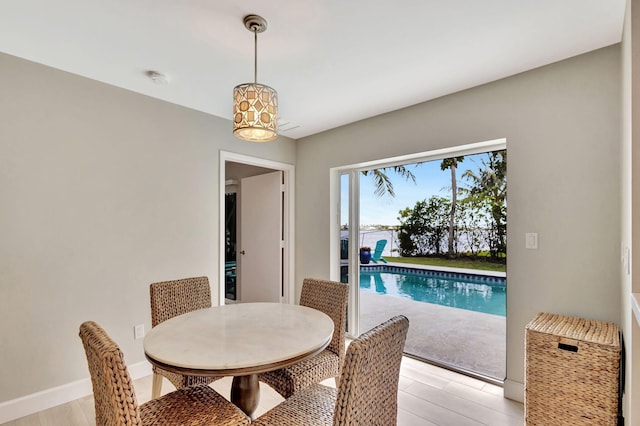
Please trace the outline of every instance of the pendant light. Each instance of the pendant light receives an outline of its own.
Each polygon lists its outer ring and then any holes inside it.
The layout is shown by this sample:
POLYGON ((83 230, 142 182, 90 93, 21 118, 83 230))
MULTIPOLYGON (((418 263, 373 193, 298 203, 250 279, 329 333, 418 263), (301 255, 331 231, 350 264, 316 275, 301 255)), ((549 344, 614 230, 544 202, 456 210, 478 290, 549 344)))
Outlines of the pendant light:
POLYGON ((263 32, 267 29, 267 23, 265 19, 257 15, 246 15, 243 21, 246 28, 254 33, 254 82, 241 84, 235 87, 233 91, 234 104, 233 111, 233 135, 239 139, 251 142, 267 142, 275 140, 278 136, 277 131, 278 120, 277 107, 277 93, 273 88, 257 83, 257 34, 263 32))

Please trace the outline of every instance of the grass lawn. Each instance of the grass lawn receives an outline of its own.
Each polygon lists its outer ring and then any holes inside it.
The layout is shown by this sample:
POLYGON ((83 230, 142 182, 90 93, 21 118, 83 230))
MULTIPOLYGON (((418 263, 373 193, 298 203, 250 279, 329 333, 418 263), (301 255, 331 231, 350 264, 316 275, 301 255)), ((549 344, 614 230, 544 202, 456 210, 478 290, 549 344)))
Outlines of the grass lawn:
POLYGON ((501 272, 506 272, 506 264, 494 263, 486 261, 476 261, 464 259, 448 259, 432 257, 397 257, 383 256, 387 261, 392 262, 436 266, 470 269, 483 270, 501 272))

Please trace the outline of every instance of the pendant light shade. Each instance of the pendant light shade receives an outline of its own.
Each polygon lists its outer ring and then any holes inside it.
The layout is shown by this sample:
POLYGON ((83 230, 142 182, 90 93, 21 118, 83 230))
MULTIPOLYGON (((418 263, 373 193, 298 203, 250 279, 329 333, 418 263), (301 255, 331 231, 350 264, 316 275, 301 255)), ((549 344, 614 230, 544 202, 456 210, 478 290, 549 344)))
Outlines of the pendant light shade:
POLYGON ((257 34, 266 30, 267 24, 263 18, 256 15, 249 15, 244 18, 245 27, 254 33, 254 83, 244 83, 235 87, 233 91, 233 133, 236 138, 251 142, 267 142, 275 140, 278 136, 277 132, 278 118, 278 105, 277 92, 271 87, 257 83, 257 34))
POLYGON ((239 85, 234 88, 234 135, 238 138, 246 141, 257 142, 266 142, 275 140, 277 136, 277 92, 272 88, 265 85, 254 83, 245 83, 239 85))

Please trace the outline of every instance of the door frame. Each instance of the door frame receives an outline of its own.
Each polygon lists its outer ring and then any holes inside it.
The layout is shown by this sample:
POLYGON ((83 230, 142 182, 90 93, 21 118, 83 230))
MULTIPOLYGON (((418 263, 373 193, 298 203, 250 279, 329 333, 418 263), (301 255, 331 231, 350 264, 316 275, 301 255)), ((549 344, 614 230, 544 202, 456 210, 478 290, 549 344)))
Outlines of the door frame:
POLYGON ((225 241, 225 196, 226 162, 228 161, 283 171, 284 183, 283 188, 284 196, 283 217, 284 249, 282 261, 282 277, 284 289, 282 302, 291 304, 295 303, 295 286, 293 281, 295 276, 295 203, 294 195, 295 173, 295 166, 293 165, 232 152, 220 150, 219 155, 219 224, 218 228, 219 242, 218 252, 219 256, 218 263, 218 295, 219 305, 225 305, 225 269, 224 265, 225 241))
MULTIPOLYGON (((330 168, 330 279, 340 282, 340 217, 341 207, 340 203, 341 183, 340 175, 349 174, 349 200, 350 204, 349 215, 349 241, 359 241, 360 195, 359 175, 361 171, 377 168, 381 168, 423 161, 432 161, 457 156, 476 154, 491 151, 506 149, 506 138, 498 139, 445 148, 354 164, 330 168)), ((349 244, 349 296, 347 313, 348 325, 347 335, 352 338, 356 338, 360 335, 359 324, 360 305, 359 290, 359 253, 358 244, 349 244)))

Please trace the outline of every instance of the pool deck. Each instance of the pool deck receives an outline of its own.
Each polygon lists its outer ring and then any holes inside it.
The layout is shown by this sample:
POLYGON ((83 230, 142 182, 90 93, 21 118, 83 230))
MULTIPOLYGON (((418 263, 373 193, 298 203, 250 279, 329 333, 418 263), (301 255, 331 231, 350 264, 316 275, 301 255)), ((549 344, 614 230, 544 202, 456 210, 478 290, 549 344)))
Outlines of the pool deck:
MULTIPOLYGON (((411 321, 405 346, 405 353, 421 358, 434 361, 439 364, 470 372, 502 382, 506 374, 506 317, 482 313, 390 296, 360 291, 360 331, 363 332, 395 315, 403 314, 411 321)), ((452 268, 424 266, 398 263, 389 263, 386 265, 452 272, 471 273, 490 276, 505 277, 506 273, 452 268)))

